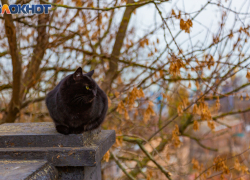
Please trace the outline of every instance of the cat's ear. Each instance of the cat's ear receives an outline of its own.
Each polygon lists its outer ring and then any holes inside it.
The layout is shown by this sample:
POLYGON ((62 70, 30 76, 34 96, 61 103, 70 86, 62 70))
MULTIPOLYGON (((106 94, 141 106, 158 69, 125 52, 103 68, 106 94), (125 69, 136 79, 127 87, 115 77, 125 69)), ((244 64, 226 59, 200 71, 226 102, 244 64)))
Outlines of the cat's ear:
POLYGON ((73 79, 76 81, 80 79, 81 79, 82 75, 82 68, 80 67, 74 72, 73 77, 73 79))
POLYGON ((94 74, 94 70, 91 71, 87 73, 85 74, 90 77, 94 74))

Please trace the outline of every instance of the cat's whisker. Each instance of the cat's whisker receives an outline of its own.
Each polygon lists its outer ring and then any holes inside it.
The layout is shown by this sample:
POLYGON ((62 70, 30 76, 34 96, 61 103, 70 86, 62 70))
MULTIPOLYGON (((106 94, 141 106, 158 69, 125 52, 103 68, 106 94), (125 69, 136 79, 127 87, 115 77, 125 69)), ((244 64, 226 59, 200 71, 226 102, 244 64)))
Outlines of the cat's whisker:
POLYGON ((81 96, 74 98, 73 99, 71 102, 74 103, 76 103, 83 97, 81 96))
POLYGON ((80 103, 82 98, 83 97, 79 97, 76 102, 76 103, 80 103))
POLYGON ((72 99, 76 99, 82 96, 77 96, 72 99))
POLYGON ((82 104, 83 102, 84 104, 84 100, 82 96, 81 101, 81 106, 82 104))
POLYGON ((72 99, 71 103, 72 101, 72 103, 76 101, 78 98, 73 98, 75 99, 72 99))
POLYGON ((80 103, 81 101, 81 105, 84 104, 84 97, 82 97, 80 103))
POLYGON ((80 97, 75 97, 70 101, 73 102, 77 101, 80 97))

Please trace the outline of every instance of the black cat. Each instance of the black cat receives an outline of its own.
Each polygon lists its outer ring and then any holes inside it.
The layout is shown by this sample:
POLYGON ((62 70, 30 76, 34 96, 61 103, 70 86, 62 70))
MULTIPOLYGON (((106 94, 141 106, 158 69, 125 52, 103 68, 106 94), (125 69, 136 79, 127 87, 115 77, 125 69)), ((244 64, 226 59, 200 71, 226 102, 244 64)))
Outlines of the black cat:
POLYGON ((67 135, 68 134, 77 134, 94 129, 98 128, 104 120, 108 109, 108 100, 106 94, 100 88, 97 84, 91 77, 95 71, 93 70, 85 74, 82 73, 82 68, 80 67, 72 74, 67 76, 51 91, 50 91, 46 97, 46 105, 49 111, 49 113, 54 122, 56 126, 56 130, 60 133, 67 135))

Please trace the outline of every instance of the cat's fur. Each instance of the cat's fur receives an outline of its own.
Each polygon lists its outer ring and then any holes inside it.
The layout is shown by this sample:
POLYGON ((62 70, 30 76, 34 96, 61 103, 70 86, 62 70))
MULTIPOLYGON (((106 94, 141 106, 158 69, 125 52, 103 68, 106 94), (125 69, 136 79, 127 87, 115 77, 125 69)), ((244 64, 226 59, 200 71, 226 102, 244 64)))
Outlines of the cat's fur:
POLYGON ((68 134, 77 134, 94 129, 98 128, 104 120, 108 109, 108 100, 106 94, 100 88, 97 84, 91 77, 95 71, 93 70, 85 74, 82 73, 82 68, 80 67, 72 74, 67 76, 51 91, 50 91, 46 97, 46 105, 49 111, 49 113, 54 122, 56 126, 56 130, 60 133, 67 135, 68 134), (87 90, 86 86, 90 88, 87 90))

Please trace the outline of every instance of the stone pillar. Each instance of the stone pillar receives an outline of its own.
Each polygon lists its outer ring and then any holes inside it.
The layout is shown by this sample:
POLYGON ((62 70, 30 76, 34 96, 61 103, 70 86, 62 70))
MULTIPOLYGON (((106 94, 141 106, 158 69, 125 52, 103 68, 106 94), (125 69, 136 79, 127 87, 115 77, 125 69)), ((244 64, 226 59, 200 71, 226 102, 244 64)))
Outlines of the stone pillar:
POLYGON ((58 170, 58 179, 81 180, 101 180, 101 160, 103 156, 115 142, 115 130, 99 130, 99 129, 89 132, 85 132, 82 134, 76 134, 64 135, 57 133, 53 123, 42 122, 44 123, 16 123, 4 124, 0 126, 0 160, 17 160, 21 161, 34 160, 46 161, 58 170))

